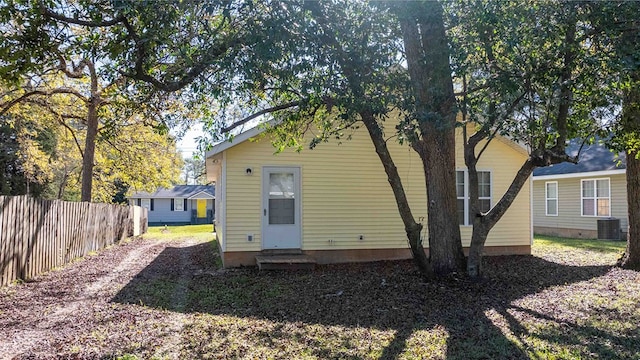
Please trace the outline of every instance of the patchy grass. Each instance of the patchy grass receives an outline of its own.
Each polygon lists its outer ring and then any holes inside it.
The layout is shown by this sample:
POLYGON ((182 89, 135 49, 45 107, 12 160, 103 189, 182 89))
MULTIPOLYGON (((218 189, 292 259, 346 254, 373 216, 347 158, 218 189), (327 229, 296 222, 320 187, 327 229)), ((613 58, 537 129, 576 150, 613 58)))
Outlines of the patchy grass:
POLYGON ((550 250, 557 249, 564 247, 606 253, 620 253, 624 251, 627 243, 623 241, 599 240, 595 239, 576 239, 555 237, 539 235, 535 235, 535 245, 540 249, 546 249, 550 250))
POLYGON ((200 240, 211 240, 215 238, 212 224, 204 224, 200 225, 169 226, 153 226, 148 228, 148 232, 143 235, 144 238, 162 240, 177 240, 190 238, 200 240))
MULTIPOLYGON (((534 256, 504 256, 485 259, 486 278, 478 282, 462 278, 436 282, 424 282, 410 261, 385 262, 318 266, 314 271, 267 272, 249 268, 225 270, 214 259, 219 258, 213 242, 203 241, 187 246, 177 242, 165 242, 150 255, 151 260, 109 297, 105 305, 84 307, 87 319, 100 315, 76 333, 56 323, 56 331, 69 331, 70 341, 51 341, 55 356, 136 359, 158 358, 169 359, 196 358, 209 359, 371 359, 640 359, 640 273, 612 267, 622 247, 615 250, 611 248, 623 244, 537 237, 533 248, 534 256), (182 294, 179 307, 174 300, 182 294)), ((14 304, 19 297, 25 299, 24 316, 34 316, 34 296, 11 295, 14 304)), ((91 271, 78 268, 76 279, 91 271)), ((3 314, 10 314, 6 327, 15 316, 8 308, 3 314)))
POLYGON ((582 266, 594 264, 615 264, 625 250, 626 242, 620 241, 615 241, 588 239, 577 239, 552 237, 536 235, 532 252, 534 256, 538 256, 559 263, 576 266, 582 266))

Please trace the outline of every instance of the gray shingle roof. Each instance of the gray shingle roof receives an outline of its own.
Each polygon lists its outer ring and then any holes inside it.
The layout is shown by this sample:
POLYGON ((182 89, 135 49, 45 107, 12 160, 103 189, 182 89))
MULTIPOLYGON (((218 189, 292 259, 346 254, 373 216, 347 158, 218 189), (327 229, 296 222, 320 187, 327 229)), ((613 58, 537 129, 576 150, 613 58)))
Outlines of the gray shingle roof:
POLYGON ((215 197, 215 186, 211 185, 177 185, 172 188, 168 189, 160 188, 156 192, 152 193, 144 192, 137 192, 133 194, 130 198, 188 198, 193 196, 201 192, 204 192, 208 194, 212 197, 215 197))
MULTIPOLYGON (((565 174, 626 169, 626 158, 624 153, 617 154, 600 144, 596 143, 591 145, 585 145, 581 152, 578 164, 574 164, 566 162, 545 167, 535 169, 533 173, 534 176, 556 175, 565 174)), ((567 153, 572 156, 576 155, 582 143, 583 142, 573 139, 567 147, 567 153)))

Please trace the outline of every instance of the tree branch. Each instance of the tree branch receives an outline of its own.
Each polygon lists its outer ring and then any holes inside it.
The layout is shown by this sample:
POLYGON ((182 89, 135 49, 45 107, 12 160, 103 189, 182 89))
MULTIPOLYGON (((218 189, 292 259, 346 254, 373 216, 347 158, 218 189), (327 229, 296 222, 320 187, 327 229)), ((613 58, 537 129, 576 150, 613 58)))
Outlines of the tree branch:
POLYGON ((75 129, 74 129, 66 123, 65 119, 74 119, 82 121, 87 120, 84 118, 76 115, 68 114, 63 114, 59 113, 53 109, 51 105, 42 101, 38 101, 34 100, 29 100, 29 102, 46 108, 49 112, 55 116, 59 124, 66 128, 70 133, 80 153, 81 157, 84 157, 84 153, 81 146, 79 141, 75 133, 75 129))
POLYGON ((85 103, 89 100, 77 91, 73 89, 67 88, 59 88, 48 91, 40 90, 34 90, 26 93, 17 98, 10 101, 2 105, 0 109, 0 116, 4 115, 9 109, 19 103, 24 101, 33 96, 41 95, 42 96, 49 96, 57 94, 66 94, 73 95, 77 97, 85 103))
POLYGON ((122 23, 126 28, 130 38, 134 41, 135 45, 136 59, 133 73, 120 72, 124 76, 151 84, 156 88, 167 92, 171 92, 179 90, 190 84, 193 80, 199 76, 212 64, 214 60, 225 54, 226 52, 242 43, 239 39, 232 39, 224 43, 209 47, 202 52, 200 61, 190 68, 179 80, 167 82, 164 82, 150 75, 144 68, 145 61, 148 57, 148 53, 145 44, 127 19, 123 19, 122 23))
POLYGON ((454 92, 454 96, 459 97, 461 96, 464 97, 475 92, 489 88, 490 88, 490 84, 489 83, 485 83, 485 84, 475 87, 468 89, 463 90, 465 91, 459 92, 454 92))
MULTIPOLYGON (((479 159, 488 147, 491 141, 496 135, 501 128, 501 124, 513 113, 518 105, 526 96, 526 92, 524 92, 512 102, 507 110, 503 114, 500 120, 491 121, 491 126, 495 126, 494 130, 489 134, 486 130, 483 135, 482 139, 478 139, 473 145, 475 147, 479 141, 485 138, 489 138, 488 139, 478 154, 476 159, 479 159), (496 127, 496 123, 498 124, 496 127)), ((477 134, 474 134, 473 138, 477 134)))
POLYGON ((84 158, 84 153, 82 149, 82 148, 73 128, 71 128, 61 117, 59 119, 59 123, 68 130, 73 138, 77 148, 82 158, 84 158))
POLYGON ((43 2, 40 0, 39 5, 43 15, 56 20, 70 24, 72 24, 89 27, 107 27, 112 26, 125 21, 125 17, 122 15, 110 20, 102 21, 95 21, 83 20, 76 18, 71 18, 54 12, 45 6, 43 2))
POLYGON ((249 116, 242 119, 228 126, 221 129, 221 133, 226 133, 262 115, 275 112, 286 109, 294 107, 301 105, 301 101, 291 101, 293 102, 286 103, 262 110, 249 116))
POLYGON ((83 70, 85 67, 89 65, 87 59, 81 60, 77 65, 72 63, 72 70, 67 69, 67 63, 63 56, 60 55, 58 56, 60 63, 57 68, 57 70, 62 71, 67 77, 75 79, 79 79, 84 77, 83 70))

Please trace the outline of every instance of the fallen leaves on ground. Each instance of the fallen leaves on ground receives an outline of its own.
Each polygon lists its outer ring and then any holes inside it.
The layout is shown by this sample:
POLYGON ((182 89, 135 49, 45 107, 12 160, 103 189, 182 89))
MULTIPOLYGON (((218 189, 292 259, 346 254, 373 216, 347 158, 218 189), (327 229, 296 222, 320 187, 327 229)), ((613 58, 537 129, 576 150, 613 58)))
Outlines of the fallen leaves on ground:
POLYGON ((457 359, 488 358, 509 359, 532 358, 639 358, 640 338, 640 276, 635 272, 612 267, 616 255, 563 247, 547 247, 531 256, 509 256, 486 258, 485 278, 474 282, 461 276, 439 281, 423 281, 410 261, 384 262, 317 266, 314 271, 261 272, 253 268, 221 270, 215 244, 198 240, 161 241, 139 239, 109 249, 28 282, 0 289, 0 355, 17 359, 82 358, 147 358, 342 359, 457 359))

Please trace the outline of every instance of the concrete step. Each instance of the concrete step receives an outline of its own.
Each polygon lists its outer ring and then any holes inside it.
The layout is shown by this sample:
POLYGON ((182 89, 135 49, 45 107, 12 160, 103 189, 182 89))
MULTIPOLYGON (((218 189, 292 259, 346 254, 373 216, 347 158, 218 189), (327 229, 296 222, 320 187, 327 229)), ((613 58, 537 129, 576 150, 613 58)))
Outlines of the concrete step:
POLYGON ((260 270, 310 270, 314 268, 316 263, 315 259, 307 255, 299 254, 287 254, 285 255, 260 255, 256 256, 256 264, 260 270))

